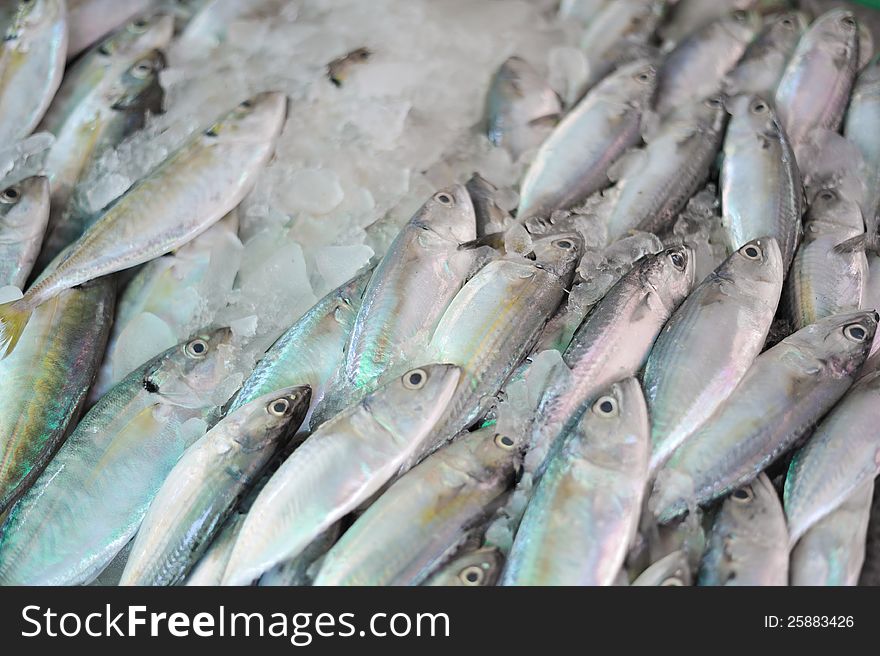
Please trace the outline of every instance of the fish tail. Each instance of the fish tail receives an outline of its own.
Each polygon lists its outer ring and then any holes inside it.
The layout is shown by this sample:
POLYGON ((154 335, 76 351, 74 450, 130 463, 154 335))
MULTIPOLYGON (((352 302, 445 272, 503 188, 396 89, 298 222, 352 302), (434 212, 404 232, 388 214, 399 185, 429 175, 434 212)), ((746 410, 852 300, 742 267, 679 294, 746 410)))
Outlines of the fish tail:
POLYGON ((22 298, 18 300, 0 305, 0 352, 0 359, 7 357, 15 348, 34 310, 22 298))

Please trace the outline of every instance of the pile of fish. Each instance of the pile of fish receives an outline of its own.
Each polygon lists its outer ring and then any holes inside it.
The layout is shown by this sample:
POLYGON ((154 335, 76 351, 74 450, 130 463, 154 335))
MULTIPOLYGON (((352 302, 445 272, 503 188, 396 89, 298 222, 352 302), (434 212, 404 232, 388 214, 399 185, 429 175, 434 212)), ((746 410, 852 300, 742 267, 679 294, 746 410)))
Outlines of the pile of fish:
MULTIPOLYGON (((481 170, 417 198, 420 208, 381 246, 387 217, 376 216, 370 262, 304 312, 255 303, 253 321, 225 314, 229 297, 262 299, 243 268, 238 208, 257 192, 298 112, 288 95, 271 87, 227 102, 209 123, 169 133, 177 142, 96 210, 95 180, 107 177, 107 161, 133 145, 166 107, 167 50, 220 42, 242 4, 229 0, 193 2, 20 0, 0 8, 0 131, 11 164, 0 170, 0 585, 853 585, 880 581, 880 540, 874 482, 880 471, 880 207, 880 58, 873 58, 871 33, 850 8, 770 0, 565 0, 542 7, 549 20, 579 36, 579 62, 554 84, 524 55, 507 58, 485 88, 485 117, 471 138, 516 163, 524 174, 513 186, 481 170), (299 316, 265 344, 256 338, 261 312, 299 316)), ((326 63, 325 81, 342 90, 353 72, 372 66, 373 50, 364 45, 326 63)))

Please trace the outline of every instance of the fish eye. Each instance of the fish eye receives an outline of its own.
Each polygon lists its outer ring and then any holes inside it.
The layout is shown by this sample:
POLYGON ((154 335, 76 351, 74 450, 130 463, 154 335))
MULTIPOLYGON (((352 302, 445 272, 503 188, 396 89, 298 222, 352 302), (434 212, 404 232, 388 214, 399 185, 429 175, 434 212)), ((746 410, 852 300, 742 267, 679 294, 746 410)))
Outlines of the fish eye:
POLYGON ((836 198, 836 194, 833 190, 825 189, 818 194, 818 198, 824 201, 831 201, 836 198))
POLYGON ((133 76, 139 79, 145 79, 153 70, 153 66, 150 60, 144 59, 134 65, 131 70, 133 76))
POLYGON ((680 251, 675 251, 669 252, 669 258, 672 263, 674 267, 680 271, 684 271, 686 267, 687 259, 685 255, 680 251))
POLYGON ((240 103, 240 106, 244 108, 250 108, 254 105, 251 99, 247 99, 240 103))
POLYGON ((854 17, 848 14, 841 18, 841 23, 848 29, 854 28, 856 24, 854 17))
POLYGON ((129 24, 129 31, 133 33, 141 33, 145 31, 148 25, 148 21, 145 19, 138 19, 129 24))
POLYGON ((185 351, 188 356, 193 358, 200 359, 206 355, 208 351, 208 344, 204 339, 196 338, 186 344, 185 351))
POLYGON ((705 100, 705 105, 711 108, 718 108, 722 106, 722 102, 720 98, 713 97, 705 100))
POLYGON ((646 83, 650 81, 651 77, 648 71, 644 71, 637 73, 634 77, 634 79, 641 83, 646 83))
POLYGON ((753 244, 748 244, 741 249, 742 254, 748 259, 753 260, 757 260, 761 259, 762 253, 761 249, 757 245, 753 244))
POLYGON ((483 569, 476 565, 471 565, 462 569, 459 574, 459 579, 464 585, 475 586, 479 586, 483 581, 485 577, 483 569))
POLYGON ((661 582, 660 586, 665 587, 677 587, 684 586, 684 582, 680 578, 676 576, 671 576, 661 582))
POLYGON ((439 192, 433 196, 434 200, 442 205, 449 207, 454 206, 454 199, 449 193, 445 192, 439 192))
POLYGON ((403 384, 405 388, 413 390, 421 389, 425 384, 428 377, 426 372, 421 369, 415 369, 403 375, 403 384))
POLYGON ((267 409, 270 414, 277 417, 284 417, 290 407, 290 403, 287 399, 282 397, 274 400, 268 404, 267 409))
POLYGON ((0 202, 7 204, 13 204, 17 203, 21 196, 19 189, 14 186, 6 189, 0 192, 0 202))
POLYGON ((595 414, 605 417, 609 417, 617 415, 618 411, 618 407, 617 400, 611 396, 603 396, 595 402, 592 409, 595 414))
POLYGON ((507 450, 511 450, 515 445, 515 441, 510 437, 506 435, 499 435, 501 434, 495 436, 494 443, 501 448, 507 450))
POLYGON ((849 339, 857 343, 860 343, 865 341, 867 337, 867 330, 859 324, 850 324, 844 328, 844 335, 849 339))
POLYGON ((221 123, 216 123, 203 132, 207 137, 216 137, 220 134, 221 123))
POLYGON ((112 54, 113 50, 111 43, 105 42, 98 47, 98 52, 103 55, 108 56, 112 54))
POLYGON ((793 21, 790 17, 786 16, 781 19, 780 22, 783 26, 789 27, 793 26, 793 21))
POLYGON ((751 502, 753 498, 753 493, 750 488, 745 487, 737 490, 732 493, 731 497, 738 503, 745 504, 751 502))
POLYGON ((768 106, 766 102, 762 100, 757 100, 751 105, 750 110, 753 114, 758 115, 765 114, 768 110, 768 106))
POLYGON ((566 250, 570 250, 574 245, 570 240, 564 239, 560 239, 552 242, 555 247, 566 250))

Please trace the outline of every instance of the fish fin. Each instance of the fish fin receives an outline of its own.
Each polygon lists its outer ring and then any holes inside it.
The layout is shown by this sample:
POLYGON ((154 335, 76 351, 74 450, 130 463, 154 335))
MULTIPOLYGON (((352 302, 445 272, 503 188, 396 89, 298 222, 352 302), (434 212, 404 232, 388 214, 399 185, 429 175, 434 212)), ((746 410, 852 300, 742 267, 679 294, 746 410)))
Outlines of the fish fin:
POLYGON ((535 118, 528 122, 528 125, 532 127, 545 127, 552 128, 556 126, 560 119, 560 114, 555 113, 535 118))
POLYGON ((7 357, 15 348, 31 316, 33 310, 20 299, 0 305, 0 349, 5 348, 5 352, 0 355, 0 359, 7 357))
POLYGON ((617 182, 622 179, 627 175, 642 167, 647 162, 647 155, 644 149, 638 148, 633 148, 628 150, 615 161, 607 170, 607 177, 612 182, 617 182))
POLYGON ((476 249, 483 246, 488 246, 502 251, 504 247, 504 239, 506 230, 485 235, 466 242, 460 243, 458 247, 459 250, 469 250, 476 249))
POLYGON ((863 233, 836 245, 833 249, 834 253, 843 254, 867 250, 870 245, 870 250, 876 250, 877 246, 877 241, 876 237, 872 239, 865 233, 863 233))

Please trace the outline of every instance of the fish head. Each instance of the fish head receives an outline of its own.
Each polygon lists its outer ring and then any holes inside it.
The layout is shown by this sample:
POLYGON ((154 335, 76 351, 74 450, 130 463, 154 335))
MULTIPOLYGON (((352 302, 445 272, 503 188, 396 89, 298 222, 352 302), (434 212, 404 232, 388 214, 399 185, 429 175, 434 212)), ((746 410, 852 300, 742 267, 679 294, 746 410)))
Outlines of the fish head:
POLYGON ((458 558, 451 564, 458 568, 449 575, 455 577, 456 583, 449 582, 450 585, 459 585, 473 587, 494 585, 500 574, 503 563, 503 557, 498 549, 493 547, 484 547, 458 558))
POLYGON ((606 469, 621 470, 647 470, 649 445, 649 427, 647 406, 641 386, 633 376, 613 384, 599 395, 590 405, 580 420, 573 436, 576 441, 573 445, 591 462, 606 469))
POLYGON ((652 62, 646 59, 639 59, 622 66, 599 83, 590 94, 598 94, 624 104, 643 106, 647 104, 653 96, 656 89, 658 74, 657 66, 652 62))
POLYGON ((456 389, 461 377, 461 368, 455 365, 438 363, 425 365, 408 371, 401 376, 391 381, 365 398, 363 404, 376 421, 396 435, 406 436, 424 431, 425 427, 433 427, 444 413, 456 389))
POLYGON ((281 92, 269 91, 260 93, 244 101, 228 112, 204 131, 203 135, 207 144, 216 145, 227 143, 264 143, 268 140, 273 142, 280 134, 287 115, 287 96, 281 92))
POLYGON ((280 444, 299 428, 308 410, 311 397, 311 388, 307 384, 282 388, 256 398, 238 409, 226 418, 234 423, 234 439, 244 451, 259 450, 271 443, 280 444))
POLYGON ((727 99, 724 93, 717 93, 695 102, 687 103, 675 109, 667 120, 671 122, 680 122, 689 128, 695 129, 701 132, 721 132, 724 128, 728 115, 726 107, 727 99))
POLYGON ((480 463, 485 471, 502 473, 507 469, 512 476, 515 467, 521 462, 525 449, 525 441, 522 436, 506 433, 498 433, 498 426, 494 424, 463 435, 459 439, 474 440, 473 453, 474 460, 480 463))
POLYGON ((583 239, 576 233, 561 233, 536 240, 533 244, 533 253, 535 257, 535 266, 547 271, 567 282, 572 275, 580 260, 583 250, 583 239))
POLYGON ((768 285, 773 288, 781 288, 784 275, 784 266, 780 247, 777 240, 772 237, 764 237, 747 242, 730 256, 724 266, 724 276, 737 281, 737 285, 741 287, 751 295, 766 297, 760 290, 768 285))
POLYGON ((831 378, 842 378, 853 377, 865 361, 871 347, 880 317, 875 310, 864 310, 823 318, 788 337, 781 343, 793 348, 806 375, 812 377, 823 374, 831 378))
POLYGON ((859 203, 852 199, 846 197, 844 193, 831 184, 817 191, 814 195, 807 214, 806 221, 824 221, 846 226, 858 230, 864 230, 864 221, 859 203))
POLYGON ((733 491, 724 502, 722 511, 733 525, 745 531, 762 531, 761 521, 766 509, 779 502, 778 495, 769 479, 765 473, 761 473, 754 481, 733 491))
POLYGON ((125 59, 136 58, 145 54, 154 49, 163 49, 168 46, 172 38, 174 29, 173 18, 169 15, 161 13, 146 17, 138 17, 131 21, 122 29, 118 30, 102 41, 96 48, 97 55, 108 60, 119 58, 125 59))
POLYGON ((148 391, 157 395, 162 401, 175 406, 198 409, 208 408, 222 403, 216 403, 212 393, 226 381, 231 374, 231 363, 235 355, 235 347, 232 342, 233 334, 230 328, 221 328, 216 330, 199 334, 169 350, 145 376, 143 385, 148 391))
POLYGON ((437 191, 419 210, 411 220, 411 224, 420 228, 424 231, 424 238, 430 240, 437 239, 447 242, 462 244, 476 239, 476 217, 475 210, 471 197, 464 185, 456 184, 447 188, 437 191))
POLYGON ((689 293, 694 284, 695 274, 695 252, 688 246, 683 244, 668 248, 658 253, 647 256, 642 259, 639 270, 640 282, 645 288, 658 296, 664 307, 670 313, 680 304, 689 293))
POLYGON ((720 28, 729 34, 737 41, 741 43, 748 43, 755 37, 761 28, 763 21, 761 15, 757 11, 740 9, 732 12, 727 16, 717 21, 720 28))
POLYGON ((812 24, 805 38, 823 50, 833 55, 835 61, 848 62, 855 62, 858 56, 859 30, 858 22, 853 12, 842 8, 830 10, 817 18, 812 24))
POLYGON ((782 131, 772 103, 758 94, 734 97, 729 103, 729 107, 732 117, 727 138, 731 141, 781 139, 782 131))
POLYGON ((166 60, 161 50, 153 50, 144 54, 122 73, 118 83, 111 92, 110 97, 111 107, 116 110, 145 109, 156 112, 161 110, 163 91, 159 81, 160 72, 166 67, 166 60))
POLYGON ((787 54, 792 51, 797 42, 807 29, 809 25, 809 18, 803 11, 787 11, 766 19, 769 23, 766 27, 769 45, 787 54))
POLYGON ((33 217, 37 207, 48 208, 49 200, 49 181, 45 176, 33 176, 0 191, 0 224, 4 229, 15 230, 25 229, 34 222, 33 217))

